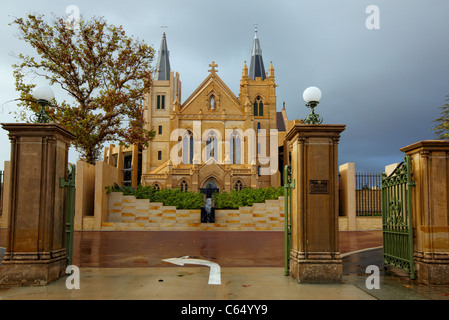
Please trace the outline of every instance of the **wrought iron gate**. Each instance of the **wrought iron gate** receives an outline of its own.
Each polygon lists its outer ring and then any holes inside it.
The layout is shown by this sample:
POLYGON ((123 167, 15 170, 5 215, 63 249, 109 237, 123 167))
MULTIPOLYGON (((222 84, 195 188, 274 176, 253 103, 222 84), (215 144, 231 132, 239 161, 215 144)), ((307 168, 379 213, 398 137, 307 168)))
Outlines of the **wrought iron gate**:
POLYGON ((295 188, 295 182, 292 178, 291 166, 287 164, 284 168, 284 250, 285 250, 284 254, 285 260, 284 275, 287 276, 289 275, 289 258, 291 246, 291 213, 292 209, 291 204, 291 190, 295 188))
POLYGON ((65 224, 65 242, 66 250, 68 258, 68 265, 72 265, 73 255, 73 234, 74 226, 75 204, 75 192, 76 170, 76 166, 69 164, 68 171, 68 180, 66 181, 62 178, 60 178, 60 188, 64 187, 67 188, 66 201, 65 224))
POLYGON ((411 179, 410 157, 406 156, 404 161, 397 166, 396 169, 387 177, 384 173, 382 176, 382 202, 383 238, 384 264, 391 265, 409 271, 411 280, 415 278, 413 250, 413 233, 411 188, 416 185, 411 179))

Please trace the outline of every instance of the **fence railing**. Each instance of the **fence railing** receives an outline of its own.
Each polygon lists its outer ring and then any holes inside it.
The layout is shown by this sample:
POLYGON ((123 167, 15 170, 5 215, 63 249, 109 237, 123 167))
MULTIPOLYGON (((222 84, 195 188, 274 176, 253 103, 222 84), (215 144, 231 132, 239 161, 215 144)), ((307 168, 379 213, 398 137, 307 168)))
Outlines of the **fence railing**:
POLYGON ((382 216, 382 210, 381 177, 381 173, 356 173, 355 178, 356 190, 356 216, 382 216))

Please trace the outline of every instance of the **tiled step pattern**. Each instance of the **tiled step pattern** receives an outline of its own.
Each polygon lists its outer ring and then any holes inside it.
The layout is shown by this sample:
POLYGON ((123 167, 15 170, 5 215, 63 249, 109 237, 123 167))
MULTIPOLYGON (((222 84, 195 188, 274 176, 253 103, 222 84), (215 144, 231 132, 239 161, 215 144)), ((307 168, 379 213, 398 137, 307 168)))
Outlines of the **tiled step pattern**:
POLYGON ((280 231, 284 230, 284 197, 281 197, 277 200, 268 200, 264 203, 259 203, 249 207, 242 207, 237 210, 216 210, 215 215, 215 223, 201 223, 201 210, 182 210, 169 206, 165 206, 161 203, 152 203, 147 199, 137 199, 133 196, 125 196, 121 193, 109 193, 109 201, 108 222, 102 222, 102 230, 125 230, 184 231, 199 231, 203 230, 214 231, 280 231))

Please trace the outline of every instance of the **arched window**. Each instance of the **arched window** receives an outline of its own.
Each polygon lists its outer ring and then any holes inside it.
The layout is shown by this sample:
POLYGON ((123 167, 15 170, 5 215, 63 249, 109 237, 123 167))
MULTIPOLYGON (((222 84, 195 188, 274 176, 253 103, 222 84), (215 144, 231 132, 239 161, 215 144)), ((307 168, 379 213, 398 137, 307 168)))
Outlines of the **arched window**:
POLYGON ((156 184, 153 184, 153 188, 157 190, 160 190, 160 187, 158 183, 154 183, 156 184))
POLYGON ((237 180, 234 185, 234 188, 237 192, 238 191, 242 190, 243 186, 243 184, 241 180, 237 180))
POLYGON ((255 101, 254 104, 254 116, 263 116, 263 104, 262 100, 260 96, 258 96, 255 101))
POLYGON ((230 139, 230 158, 231 164, 241 164, 241 140, 240 136, 237 131, 234 131, 231 136, 230 139))
POLYGON ((206 148, 206 161, 207 161, 211 158, 213 158, 216 162, 218 158, 218 141, 216 133, 214 131, 210 131, 207 137, 206 148))
POLYGON ((183 162, 185 164, 192 164, 193 162, 194 147, 194 143, 193 134, 189 131, 188 131, 184 134, 183 139, 183 150, 182 148, 183 162))
POLYGON ((183 180, 180 185, 181 189, 181 191, 186 192, 188 191, 188 185, 187 181, 183 180))

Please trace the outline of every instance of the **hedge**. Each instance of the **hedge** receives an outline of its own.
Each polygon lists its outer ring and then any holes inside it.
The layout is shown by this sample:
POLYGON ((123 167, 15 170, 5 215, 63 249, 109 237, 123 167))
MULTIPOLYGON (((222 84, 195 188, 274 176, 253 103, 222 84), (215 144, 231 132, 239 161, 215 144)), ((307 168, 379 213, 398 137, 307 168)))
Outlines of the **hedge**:
MULTIPOLYGON (((121 192, 125 195, 130 195, 134 196, 138 199, 148 199, 152 202, 161 202, 166 206, 174 206, 179 209, 200 209, 204 204, 204 194, 189 191, 185 193, 179 189, 157 189, 151 186, 139 186, 136 188, 115 185, 111 187, 106 187, 108 193, 113 192, 121 192)), ((214 204, 216 209, 237 209, 244 206, 250 206, 256 203, 262 203, 269 199, 278 199, 278 197, 284 195, 284 187, 270 187, 257 189, 245 188, 239 191, 233 190, 229 192, 214 193, 214 204)))
POLYGON ((278 199, 278 197, 284 195, 284 187, 280 187, 276 188, 271 186, 257 189, 245 188, 239 191, 233 190, 230 192, 223 192, 214 195, 214 204, 217 209, 237 209, 243 206, 250 206, 256 203, 262 203, 269 199, 278 199))
POLYGON ((142 186, 140 185, 136 188, 124 186, 119 186, 116 184, 112 187, 106 187, 108 193, 113 192, 121 192, 125 195, 130 195, 134 196, 138 199, 148 199, 152 202, 162 202, 164 206, 174 206, 179 209, 201 209, 204 203, 203 194, 192 192, 184 192, 179 189, 157 189, 151 186, 142 186))

